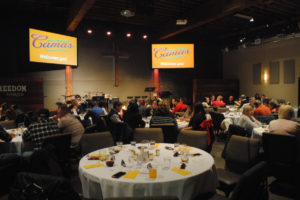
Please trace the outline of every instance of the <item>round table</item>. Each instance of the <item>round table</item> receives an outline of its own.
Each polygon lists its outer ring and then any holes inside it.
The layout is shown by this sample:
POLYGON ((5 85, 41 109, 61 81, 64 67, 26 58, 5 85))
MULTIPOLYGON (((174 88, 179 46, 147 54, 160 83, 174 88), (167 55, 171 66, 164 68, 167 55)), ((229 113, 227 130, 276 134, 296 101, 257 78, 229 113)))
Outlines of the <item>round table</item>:
MULTIPOLYGON (((180 119, 176 119, 177 121, 178 129, 180 129, 188 127, 189 123, 190 122, 179 120, 180 119)), ((143 118, 143 120, 145 123, 145 128, 150 128, 150 123, 151 117, 146 117, 148 118, 143 118)))
POLYGON ((25 128, 18 128, 16 129, 11 129, 5 130, 10 134, 15 134, 15 136, 8 144, 7 142, 8 148, 8 152, 11 153, 22 153, 24 145, 22 137, 23 132, 27 129, 25 128))
POLYGON ((260 128, 253 128, 252 134, 251 136, 252 138, 256 138, 260 140, 262 140, 262 136, 264 132, 269 132, 268 126, 267 128, 258 127, 260 128))
MULTIPOLYGON (((160 149, 160 156, 154 156, 154 160, 146 163, 140 167, 133 164, 132 168, 129 168, 121 166, 121 159, 128 163, 128 158, 131 154, 130 149, 134 148, 138 151, 134 146, 127 145, 117 154, 114 167, 103 166, 89 169, 85 169, 84 166, 92 164, 99 163, 99 160, 89 160, 87 155, 82 158, 79 164, 79 175, 82 183, 83 195, 86 198, 91 198, 100 199, 114 197, 127 197, 148 196, 171 195, 176 196, 181 200, 188 200, 193 198, 198 194, 210 192, 215 192, 218 183, 215 165, 213 157, 205 151, 191 147, 190 153, 200 153, 200 156, 189 157, 186 169, 191 173, 186 175, 182 175, 172 170, 174 168, 178 168, 181 164, 181 157, 173 157, 174 151, 172 150, 167 150, 165 146, 174 147, 174 145, 172 144, 159 143, 157 148, 160 149), (112 175, 120 171, 127 172, 130 170, 136 170, 137 168, 140 172, 135 179, 130 179, 123 177, 116 179, 112 178, 112 175), (150 162, 155 167, 157 168, 157 179, 150 179, 146 165, 150 162), (170 169, 162 169, 163 161, 165 157, 171 158, 170 169)), ((145 146, 145 144, 136 144, 137 147, 142 145, 145 146)), ((107 149, 103 149, 100 151, 107 151, 107 149)), ((99 151, 91 152, 94 153, 99 153, 99 151)))

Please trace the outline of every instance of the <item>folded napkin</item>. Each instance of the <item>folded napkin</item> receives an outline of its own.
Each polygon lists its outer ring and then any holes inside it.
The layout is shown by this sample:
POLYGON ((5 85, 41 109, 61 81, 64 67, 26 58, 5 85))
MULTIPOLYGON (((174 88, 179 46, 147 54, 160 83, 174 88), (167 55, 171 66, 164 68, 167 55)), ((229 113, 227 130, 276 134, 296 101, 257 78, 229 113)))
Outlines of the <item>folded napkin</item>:
POLYGON ((184 169, 176 168, 174 168, 172 169, 171 170, 178 173, 182 175, 187 175, 192 173, 184 169))
POLYGON ((104 166, 104 164, 102 163, 99 163, 95 164, 88 165, 82 166, 86 169, 88 169, 100 167, 104 166))
POLYGON ((129 170, 125 176, 124 177, 124 178, 135 179, 138 174, 139 174, 139 170, 136 170, 132 171, 134 170, 129 170))

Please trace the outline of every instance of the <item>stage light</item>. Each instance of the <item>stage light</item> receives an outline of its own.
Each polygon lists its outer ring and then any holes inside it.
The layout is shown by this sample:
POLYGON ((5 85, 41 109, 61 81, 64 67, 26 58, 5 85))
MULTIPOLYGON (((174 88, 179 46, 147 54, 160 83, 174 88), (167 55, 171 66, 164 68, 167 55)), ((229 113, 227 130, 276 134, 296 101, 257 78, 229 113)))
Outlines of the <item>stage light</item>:
POLYGON ((254 18, 253 17, 248 21, 253 22, 254 22, 254 18))
POLYGON ((111 36, 112 32, 111 31, 107 31, 106 34, 107 36, 111 36))
POLYGON ((143 39, 147 39, 148 37, 147 33, 146 35, 145 33, 142 37, 143 39))
POLYGON ((129 38, 133 37, 132 36, 132 34, 130 33, 126 33, 126 37, 129 38))
POLYGON ((86 33, 89 35, 91 35, 95 32, 90 28, 86 30, 86 33))

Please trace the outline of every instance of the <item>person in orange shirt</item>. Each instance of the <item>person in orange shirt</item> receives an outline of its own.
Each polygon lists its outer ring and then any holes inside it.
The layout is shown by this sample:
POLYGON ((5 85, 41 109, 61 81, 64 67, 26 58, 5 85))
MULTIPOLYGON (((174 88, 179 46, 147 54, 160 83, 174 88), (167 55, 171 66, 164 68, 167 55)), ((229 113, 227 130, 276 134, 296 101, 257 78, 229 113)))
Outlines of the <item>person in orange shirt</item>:
POLYGON ((220 95, 218 96, 216 101, 213 101, 212 106, 219 107, 225 107, 226 106, 225 102, 222 101, 223 97, 220 95))
POLYGON ((271 114, 271 112, 270 108, 262 104, 261 104, 260 100, 256 100, 254 104, 255 106, 254 115, 261 115, 263 116, 271 114))
POLYGON ((185 111, 187 107, 183 102, 183 98, 179 98, 181 99, 179 100, 175 98, 172 99, 172 104, 175 106, 173 110, 172 109, 172 114, 175 114, 177 112, 185 112, 185 111))

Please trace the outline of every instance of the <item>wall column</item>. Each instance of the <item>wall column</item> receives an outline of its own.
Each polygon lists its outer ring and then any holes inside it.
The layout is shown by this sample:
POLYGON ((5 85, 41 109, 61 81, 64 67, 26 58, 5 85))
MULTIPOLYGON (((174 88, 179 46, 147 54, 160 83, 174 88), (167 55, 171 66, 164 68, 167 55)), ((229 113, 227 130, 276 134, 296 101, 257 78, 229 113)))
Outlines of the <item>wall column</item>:
POLYGON ((73 87, 72 72, 72 67, 70 66, 66 66, 65 71, 65 77, 66 93, 66 99, 67 101, 72 99, 71 95, 73 95, 73 87))

